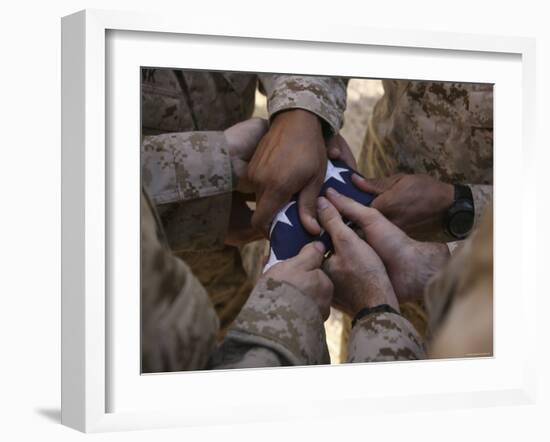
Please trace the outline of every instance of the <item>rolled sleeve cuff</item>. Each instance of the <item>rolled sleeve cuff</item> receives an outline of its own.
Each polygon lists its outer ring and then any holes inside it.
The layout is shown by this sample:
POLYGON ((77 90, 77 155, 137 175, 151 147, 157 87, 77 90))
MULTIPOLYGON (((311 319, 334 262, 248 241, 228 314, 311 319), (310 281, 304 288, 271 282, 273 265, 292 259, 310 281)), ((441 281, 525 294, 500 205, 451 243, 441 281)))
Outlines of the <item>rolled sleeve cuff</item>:
POLYGON ((142 144, 142 180, 157 208, 171 248, 177 251, 184 251, 202 249, 218 249, 223 245, 228 229, 232 203, 232 189, 233 183, 231 163, 227 147, 227 142, 223 132, 185 132, 144 137, 142 144))
POLYGON ((313 113, 326 123, 325 127, 329 129, 327 135, 332 135, 338 132, 343 124, 343 117, 346 104, 346 88, 344 80, 333 78, 290 76, 277 76, 273 81, 272 89, 268 95, 268 112, 270 117, 281 111, 291 109, 303 109, 313 113))
POLYGON ((143 137, 141 157, 143 183, 156 205, 190 200, 226 193, 229 199, 233 184, 231 164, 224 132, 186 132, 184 133, 173 133, 143 137))
POLYGON ((394 313, 378 312, 366 316, 356 323, 351 332, 348 353, 348 362, 375 362, 425 359, 426 355, 422 340, 413 325, 406 319, 400 315, 394 313))
POLYGON ((294 287, 286 283, 267 278, 259 281, 236 320, 227 333, 226 339, 231 339, 247 345, 267 348, 276 353, 290 365, 330 364, 330 360, 326 343, 323 321, 318 308, 316 304, 294 287))

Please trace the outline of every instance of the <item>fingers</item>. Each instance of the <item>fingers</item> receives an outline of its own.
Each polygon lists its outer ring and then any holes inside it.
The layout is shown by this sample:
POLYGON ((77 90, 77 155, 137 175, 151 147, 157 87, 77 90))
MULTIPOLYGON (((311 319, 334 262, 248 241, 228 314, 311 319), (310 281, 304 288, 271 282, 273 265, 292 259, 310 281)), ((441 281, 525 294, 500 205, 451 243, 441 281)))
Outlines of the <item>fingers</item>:
POLYGON ((256 117, 238 123, 225 130, 224 134, 231 149, 234 154, 244 161, 249 161, 252 157, 258 144, 267 131, 268 127, 267 121, 261 118, 256 117))
POLYGON ((401 173, 387 178, 371 179, 367 179, 358 174, 353 174, 352 181, 360 190, 377 195, 384 192, 394 185, 398 181, 404 176, 401 173))
POLYGON ((359 238, 350 228, 344 224, 340 215, 336 208, 332 205, 330 201, 323 197, 319 197, 317 200, 318 216, 322 226, 329 234, 337 252, 343 248, 347 244, 359 238))
POLYGON ((320 268, 323 262, 323 255, 325 251, 325 247, 319 240, 314 242, 310 243, 303 247, 298 255, 290 259, 292 260, 292 264, 302 269, 307 271, 316 269, 320 268))
POLYGON ((298 208, 300 219, 305 229, 312 235, 318 235, 321 233, 321 229, 316 217, 317 213, 316 208, 316 201, 323 183, 323 174, 320 178, 318 177, 307 185, 300 193, 298 199, 298 208))
POLYGON ((278 212, 290 199, 291 195, 287 194, 276 188, 272 187, 263 192, 257 201, 256 205, 256 209, 252 218, 252 226, 264 232, 267 236, 269 225, 278 212))
POLYGON ((330 159, 338 159, 345 162, 348 166, 355 170, 357 169, 357 164, 354 156, 346 140, 339 134, 337 134, 329 139, 327 143, 328 155, 330 159))
POLYGON ((264 135, 267 133, 268 128, 268 124, 267 120, 258 117, 254 117, 247 121, 249 125, 250 132, 250 145, 254 148, 246 150, 248 154, 242 159, 249 161, 253 155, 255 149, 264 135))
POLYGON ((364 206, 330 188, 327 191, 327 197, 341 214, 352 221, 361 228, 365 236, 367 244, 369 244, 382 259, 387 259, 404 245, 404 241, 409 240, 404 232, 387 219, 376 209, 364 206))
POLYGON ((341 194, 332 188, 328 188, 326 193, 327 197, 340 213, 347 218, 363 229, 367 229, 369 225, 384 218, 382 214, 377 210, 365 206, 357 202, 356 201, 341 194))

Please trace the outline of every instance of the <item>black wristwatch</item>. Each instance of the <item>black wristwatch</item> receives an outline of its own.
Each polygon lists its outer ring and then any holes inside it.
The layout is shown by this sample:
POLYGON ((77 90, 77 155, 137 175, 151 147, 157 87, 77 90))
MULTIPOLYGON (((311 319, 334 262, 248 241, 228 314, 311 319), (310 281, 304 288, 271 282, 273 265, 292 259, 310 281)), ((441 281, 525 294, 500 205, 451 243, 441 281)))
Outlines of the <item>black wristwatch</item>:
POLYGON ((447 233, 454 238, 459 239, 464 239, 470 232, 473 226, 474 220, 474 204, 471 189, 467 186, 456 184, 454 186, 454 200, 452 205, 448 208, 444 218, 444 227, 447 233))

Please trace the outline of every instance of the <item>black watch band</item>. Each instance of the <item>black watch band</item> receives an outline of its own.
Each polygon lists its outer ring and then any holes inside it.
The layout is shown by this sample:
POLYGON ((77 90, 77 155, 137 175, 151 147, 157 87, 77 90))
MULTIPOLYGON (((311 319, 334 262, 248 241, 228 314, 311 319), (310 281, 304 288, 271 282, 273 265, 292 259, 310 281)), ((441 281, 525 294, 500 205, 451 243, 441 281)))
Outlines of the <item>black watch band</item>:
POLYGON ((372 307, 366 307, 360 310, 354 317, 351 324, 353 328, 356 323, 365 317, 373 313, 378 313, 382 312, 389 313, 393 313, 399 315, 399 312, 398 312, 388 304, 382 304, 372 307))
POLYGON ((454 187, 454 201, 465 200, 469 201, 473 204, 473 196, 471 190, 472 189, 468 186, 463 185, 459 184, 455 184, 454 187))
POLYGON ((447 210, 444 219, 444 229, 450 236, 456 239, 464 239, 472 229, 474 220, 474 207, 473 196, 470 187, 458 184, 454 184, 454 200, 452 205, 447 210))

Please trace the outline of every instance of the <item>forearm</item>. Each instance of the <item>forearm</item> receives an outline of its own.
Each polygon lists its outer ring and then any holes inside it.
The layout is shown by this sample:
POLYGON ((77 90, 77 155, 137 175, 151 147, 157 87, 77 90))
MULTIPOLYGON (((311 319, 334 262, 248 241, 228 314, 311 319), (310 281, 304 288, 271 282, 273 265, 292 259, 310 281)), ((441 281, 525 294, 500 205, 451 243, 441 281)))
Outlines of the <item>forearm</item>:
POLYGON ((221 346, 209 363, 210 368, 220 369, 277 366, 324 364, 330 363, 322 319, 316 304, 293 286, 269 278, 258 283, 234 323, 229 329, 221 346))

